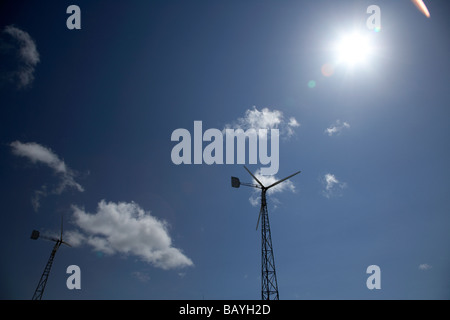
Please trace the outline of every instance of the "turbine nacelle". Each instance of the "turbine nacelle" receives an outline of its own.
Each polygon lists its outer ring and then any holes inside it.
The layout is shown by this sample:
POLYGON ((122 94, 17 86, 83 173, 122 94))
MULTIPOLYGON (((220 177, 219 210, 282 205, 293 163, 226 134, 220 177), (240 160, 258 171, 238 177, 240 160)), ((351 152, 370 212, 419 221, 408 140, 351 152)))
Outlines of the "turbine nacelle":
POLYGON ((231 184, 233 188, 239 188, 241 184, 239 178, 235 177, 231 177, 231 184))

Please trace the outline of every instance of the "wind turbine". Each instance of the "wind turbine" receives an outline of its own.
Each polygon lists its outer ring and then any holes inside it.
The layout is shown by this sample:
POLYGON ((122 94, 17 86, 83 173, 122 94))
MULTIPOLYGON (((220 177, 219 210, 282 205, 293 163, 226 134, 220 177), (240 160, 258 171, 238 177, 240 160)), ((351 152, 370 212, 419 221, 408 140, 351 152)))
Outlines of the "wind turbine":
POLYGON ((266 199, 266 192, 271 188, 287 180, 301 172, 299 171, 266 187, 244 166, 247 171, 258 184, 241 183, 238 177, 233 177, 231 179, 232 187, 238 188, 242 185, 255 188, 261 189, 261 206, 256 226, 256 230, 258 229, 259 223, 261 219, 261 236, 262 240, 261 245, 261 296, 262 300, 279 300, 279 297, 274 258, 272 244, 270 227, 266 199))
POLYGON ((44 236, 40 236, 40 232, 36 230, 33 230, 30 239, 36 240, 40 237, 47 240, 54 241, 55 243, 52 251, 46 266, 40 279, 32 298, 32 300, 41 300, 44 292, 45 288, 50 272, 53 262, 55 256, 57 251, 62 243, 70 247, 72 246, 63 240, 63 219, 61 216, 61 224, 60 239, 56 238, 44 236))

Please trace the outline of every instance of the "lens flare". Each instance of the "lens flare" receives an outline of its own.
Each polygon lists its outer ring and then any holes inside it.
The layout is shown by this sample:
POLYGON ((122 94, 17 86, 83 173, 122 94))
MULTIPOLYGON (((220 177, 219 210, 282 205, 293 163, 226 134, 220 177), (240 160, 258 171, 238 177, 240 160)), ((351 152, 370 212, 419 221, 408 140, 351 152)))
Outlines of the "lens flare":
POLYGON ((316 86, 316 82, 314 80, 310 80, 308 83, 308 87, 312 89, 313 88, 316 86))
POLYGON ((324 63, 326 64, 322 65, 321 70, 322 75, 326 76, 324 77, 329 77, 333 75, 334 73, 334 69, 333 65, 332 65, 328 63, 324 63))
POLYGON ((430 14, 426 6, 422 0, 411 0, 416 7, 428 18, 430 18, 430 14))

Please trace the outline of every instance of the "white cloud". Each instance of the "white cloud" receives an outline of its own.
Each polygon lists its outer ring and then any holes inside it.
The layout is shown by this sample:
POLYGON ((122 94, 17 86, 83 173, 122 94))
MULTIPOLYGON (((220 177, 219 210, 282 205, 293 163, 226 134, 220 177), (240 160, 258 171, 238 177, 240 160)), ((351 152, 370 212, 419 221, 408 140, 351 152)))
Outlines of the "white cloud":
POLYGON ((34 163, 40 162, 45 164, 54 169, 56 172, 63 173, 67 171, 67 169, 64 162, 59 159, 58 156, 49 149, 38 144, 33 142, 31 143, 23 143, 19 141, 14 141, 10 145, 13 149, 13 153, 16 155, 26 157, 34 163))
POLYGON ((272 111, 267 108, 263 108, 260 112, 256 107, 252 107, 254 108, 246 110, 244 117, 239 118, 231 123, 225 125, 225 129, 241 129, 245 131, 249 129, 253 129, 257 131, 257 133, 259 129, 280 129, 280 136, 284 136, 291 137, 295 133, 294 128, 301 126, 294 117, 291 117, 286 121, 282 112, 278 110, 274 110, 272 111))
POLYGON ((97 251, 110 255, 118 253, 128 255, 134 255, 155 266, 164 269, 170 269, 180 267, 192 266, 193 262, 178 249, 172 246, 172 241, 168 233, 168 227, 167 222, 158 219, 151 215, 150 212, 146 212, 134 202, 129 203, 121 202, 118 203, 101 201, 98 205, 97 212, 93 214, 87 213, 83 209, 73 206, 73 217, 74 223, 82 230, 81 234, 75 235, 73 233, 66 239, 70 244, 71 236, 79 240, 78 245, 85 243, 91 246, 97 251))
POLYGON ((342 195, 342 190, 348 185, 344 182, 339 181, 334 174, 328 173, 323 176, 322 181, 325 187, 323 191, 323 195, 328 198, 329 198, 342 195))
POLYGON ((325 128, 325 133, 331 136, 335 134, 340 134, 342 130, 346 128, 350 128, 350 124, 347 122, 342 122, 342 121, 338 119, 331 125, 326 130, 325 128))
POLYGON ((428 270, 432 268, 432 266, 428 264, 420 264, 418 268, 420 269, 418 270, 422 270, 424 271, 428 270))
MULTIPOLYGON (((288 190, 292 192, 295 192, 295 187, 292 181, 291 180, 287 180, 269 189, 267 193, 269 195, 271 194, 283 192, 283 191, 288 190)), ((259 170, 253 175, 265 186, 269 186, 274 183, 280 180, 275 175, 271 176, 261 175, 260 170, 259 170)))
POLYGON ((60 194, 67 188, 73 188, 80 192, 84 192, 84 188, 74 180, 75 173, 50 149, 34 142, 27 143, 23 143, 19 141, 15 141, 10 144, 12 149, 12 153, 17 156, 25 157, 33 163, 39 163, 44 164, 51 168, 58 177, 60 181, 58 186, 49 191, 45 185, 41 187, 41 189, 36 191, 31 201, 36 212, 40 205, 40 199, 50 194, 60 194))
POLYGON ((86 236, 81 233, 77 231, 71 230, 67 230, 69 231, 64 231, 64 241, 65 241, 71 245, 71 246, 76 247, 80 246, 84 243, 85 243, 87 239, 86 236))
POLYGON ((291 117, 289 120, 288 125, 292 127, 299 127, 300 125, 294 117, 291 117))
POLYGON ((334 175, 330 174, 326 174, 324 177, 326 182, 326 190, 328 190, 328 191, 332 189, 334 185, 338 183, 339 182, 334 175))
POLYGON ((14 70, 10 70, 5 76, 11 81, 16 82, 19 88, 24 88, 28 86, 33 82, 34 78, 35 67, 41 60, 34 41, 28 33, 16 27, 9 25, 4 28, 3 33, 11 37, 13 39, 2 39, 2 55, 14 55, 16 59, 15 68, 14 70))
POLYGON ((260 192, 258 191, 254 191, 252 195, 249 199, 250 204, 254 207, 260 206, 260 195, 259 197, 260 192))
POLYGON ((294 133, 294 129, 292 129, 300 126, 300 125, 294 117, 291 117, 289 120, 288 124, 287 122, 287 136, 289 137, 293 135, 294 133))
MULTIPOLYGON (((267 195, 271 195, 285 191, 289 191, 295 193, 295 186, 291 180, 287 180, 271 188, 267 191, 267 195)), ((266 187, 280 180, 274 175, 271 176, 261 175, 259 168, 254 174, 257 179, 266 187)), ((250 196, 249 200, 252 206, 260 206, 260 195, 261 191, 259 189, 255 189, 255 192, 250 196)), ((270 200, 273 202, 277 202, 276 197, 270 200)), ((254 182, 256 185, 257 183, 255 180, 254 182)))

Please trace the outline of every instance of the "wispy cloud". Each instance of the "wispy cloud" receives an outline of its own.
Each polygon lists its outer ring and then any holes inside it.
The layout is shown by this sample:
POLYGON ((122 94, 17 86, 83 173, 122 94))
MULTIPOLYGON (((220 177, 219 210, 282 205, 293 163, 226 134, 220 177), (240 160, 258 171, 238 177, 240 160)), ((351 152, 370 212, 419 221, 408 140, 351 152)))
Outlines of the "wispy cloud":
POLYGON ((288 138, 294 135, 295 131, 294 128, 301 126, 293 116, 286 120, 282 112, 276 109, 272 110, 268 108, 263 108, 262 110, 258 110, 255 106, 253 109, 246 110, 244 117, 241 117, 234 121, 225 125, 225 129, 241 129, 245 131, 249 129, 254 129, 257 133, 259 129, 280 129, 280 136, 283 137, 288 138))
POLYGON ((326 173, 321 179, 324 186, 323 194, 326 198, 330 198, 342 195, 342 191, 347 187, 347 183, 339 181, 335 175, 330 173, 326 173))
POLYGON ((134 271, 136 272, 132 272, 132 276, 137 279, 141 282, 146 283, 149 281, 150 281, 150 277, 147 273, 139 271, 134 271))
POLYGON ((4 66, 2 77, 16 84, 20 88, 28 87, 33 82, 34 78, 35 67, 41 60, 34 41, 28 33, 14 26, 10 25, 3 28, 3 35, 0 40, 0 45, 3 64, 11 64, 4 66))
POLYGON ((425 271, 431 269, 432 267, 431 265, 424 263, 426 264, 420 264, 418 268, 419 268, 419 270, 425 271))
POLYGON ((59 178, 59 184, 50 190, 49 191, 47 186, 43 185, 40 190, 35 191, 34 197, 32 199, 32 203, 35 210, 37 211, 40 205, 40 199, 50 194, 60 194, 68 188, 73 188, 80 192, 84 192, 84 188, 80 184, 75 181, 75 172, 68 167, 63 160, 62 160, 50 149, 34 142, 27 143, 23 143, 19 141, 15 141, 9 144, 14 155, 24 157, 33 163, 38 163, 43 164, 52 169, 59 178))
POLYGON ((136 256, 158 268, 167 269, 182 267, 192 266, 193 262, 178 249, 173 247, 171 238, 168 232, 168 225, 166 221, 158 219, 150 214, 150 212, 145 212, 140 206, 133 202, 129 203, 123 202, 118 203, 101 201, 98 205, 97 212, 93 214, 88 213, 83 209, 73 205, 73 221, 82 231, 73 231, 65 235, 67 240, 72 246, 86 244, 91 246, 97 251, 110 255, 116 254, 116 253, 136 256))
POLYGON ((328 136, 332 136, 336 134, 340 134, 342 130, 350 128, 350 124, 347 122, 342 122, 342 121, 338 119, 331 125, 326 129, 325 129, 324 133, 328 134, 328 136))

